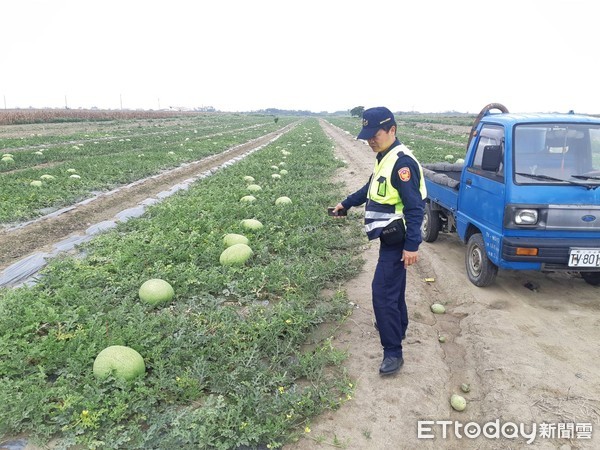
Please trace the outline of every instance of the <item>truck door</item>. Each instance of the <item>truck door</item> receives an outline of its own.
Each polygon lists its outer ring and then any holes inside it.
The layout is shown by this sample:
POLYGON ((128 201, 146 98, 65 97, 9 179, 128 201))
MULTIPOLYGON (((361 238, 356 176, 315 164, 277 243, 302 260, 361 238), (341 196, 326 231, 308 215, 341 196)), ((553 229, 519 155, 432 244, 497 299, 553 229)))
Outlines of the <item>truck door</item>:
MULTIPOLYGON (((481 129, 476 139, 474 153, 468 162, 467 170, 464 171, 459 193, 458 215, 457 219, 465 226, 471 223, 478 227, 483 235, 488 255, 493 262, 497 262, 499 258, 502 230, 504 207, 505 186, 504 171, 505 163, 504 140, 504 126, 485 124, 481 129)), ((466 230, 459 230, 459 234, 464 238, 466 230)))

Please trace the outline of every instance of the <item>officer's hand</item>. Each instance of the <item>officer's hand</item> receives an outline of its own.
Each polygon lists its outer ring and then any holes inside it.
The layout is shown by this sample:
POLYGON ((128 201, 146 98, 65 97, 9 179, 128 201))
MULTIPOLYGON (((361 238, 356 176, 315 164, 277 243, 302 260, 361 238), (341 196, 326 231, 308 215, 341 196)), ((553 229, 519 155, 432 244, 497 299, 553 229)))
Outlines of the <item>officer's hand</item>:
POLYGON ((403 255, 401 260, 404 261, 404 267, 406 268, 411 265, 416 263, 418 259, 418 251, 413 252, 411 251, 403 250, 403 255))
POLYGON ((344 214, 345 209, 341 203, 338 203, 333 209, 331 214, 335 217, 338 218, 342 218, 346 216, 345 212, 344 214))
POLYGON ((334 207, 333 212, 336 216, 338 212, 339 211, 345 209, 341 203, 339 203, 334 207))

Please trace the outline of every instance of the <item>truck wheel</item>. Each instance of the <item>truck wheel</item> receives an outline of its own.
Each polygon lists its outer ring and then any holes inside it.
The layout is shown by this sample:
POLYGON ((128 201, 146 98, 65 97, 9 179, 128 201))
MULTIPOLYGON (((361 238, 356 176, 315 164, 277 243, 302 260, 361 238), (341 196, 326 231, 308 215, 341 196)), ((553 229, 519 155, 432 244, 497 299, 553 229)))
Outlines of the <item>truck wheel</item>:
POLYGON ((481 233, 474 233, 469 239, 467 244, 466 261, 466 268, 469 280, 475 285, 481 287, 486 287, 493 283, 497 274, 498 267, 490 261, 487 255, 484 242, 481 233))
POLYGON ((503 105, 499 103, 490 103, 483 108, 475 119, 469 134, 468 142, 467 147, 467 151, 470 147, 470 143, 473 137, 478 125, 482 118, 488 114, 490 110, 496 109, 504 113, 508 113, 508 109, 503 105))
POLYGON ((438 212, 433 210, 430 203, 426 202, 423 220, 421 228, 421 232, 422 240, 426 242, 434 242, 438 237, 439 232, 441 228, 441 220, 438 212))
POLYGON ((600 285, 600 272, 580 272, 581 275, 585 282, 591 285, 596 286, 600 285))

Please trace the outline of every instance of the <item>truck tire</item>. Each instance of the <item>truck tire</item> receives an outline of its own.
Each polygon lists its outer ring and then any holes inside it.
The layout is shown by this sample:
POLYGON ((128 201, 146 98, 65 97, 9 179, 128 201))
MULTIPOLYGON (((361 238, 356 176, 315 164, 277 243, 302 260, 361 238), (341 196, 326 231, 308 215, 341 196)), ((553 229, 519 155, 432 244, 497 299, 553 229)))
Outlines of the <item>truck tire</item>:
POLYGON ((467 243, 466 262, 466 268, 469 280, 475 285, 479 287, 486 287, 493 283, 497 274, 498 267, 490 261, 487 255, 483 238, 481 233, 476 233, 471 235, 467 243))
POLYGON ((503 105, 499 103, 490 103, 483 108, 475 119, 469 134, 468 142, 467 147, 467 151, 470 147, 470 143, 473 137, 478 125, 482 118, 488 114, 490 110, 496 109, 504 113, 508 113, 508 109, 503 105))
POLYGON ((441 220, 438 212, 433 210, 430 202, 426 202, 423 220, 421 228, 421 232, 422 240, 426 242, 434 242, 438 237, 439 232, 441 228, 441 220))
POLYGON ((596 286, 600 285, 600 272, 580 272, 581 275, 585 282, 591 285, 596 286))

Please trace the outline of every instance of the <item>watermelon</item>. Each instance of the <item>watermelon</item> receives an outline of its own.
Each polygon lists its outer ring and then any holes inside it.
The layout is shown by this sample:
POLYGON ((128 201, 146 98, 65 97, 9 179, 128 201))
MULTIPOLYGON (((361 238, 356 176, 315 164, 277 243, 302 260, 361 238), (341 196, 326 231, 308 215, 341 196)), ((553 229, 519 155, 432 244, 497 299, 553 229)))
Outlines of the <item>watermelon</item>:
POLYGON ((250 203, 256 201, 256 197, 255 197, 251 195, 245 195, 247 196, 243 196, 240 200, 240 202, 245 202, 250 203))
POLYGON ((245 219, 241 221, 242 228, 243 227, 252 230, 258 230, 262 228, 263 228, 263 224, 259 221, 255 219, 245 219))
POLYGON ((245 264, 248 259, 252 256, 253 252, 251 248, 246 244, 242 243, 238 243, 228 247, 221 253, 220 257, 220 261, 221 265, 228 266, 241 266, 245 264))
POLYGON ((231 233, 230 234, 226 234, 223 239, 224 244, 228 247, 239 243, 248 245, 250 243, 249 242, 248 238, 243 235, 239 234, 231 233))
POLYGON ((463 411, 466 407, 466 402, 465 398, 457 394, 453 394, 451 397, 450 401, 452 408, 458 411, 463 411))
POLYGON ((149 279, 142 284, 138 293, 141 300, 153 306, 156 306, 162 303, 170 302, 174 296, 174 289, 168 282, 161 279, 149 279))
POLYGON ((276 205, 288 205, 292 204, 292 200, 288 197, 284 196, 280 196, 282 197, 277 198, 275 202, 276 205))
POLYGON ((444 314, 445 312, 445 308, 442 304, 436 303, 435 303, 431 305, 431 311, 436 314, 444 314))
POLYGON ((96 377, 100 379, 104 379, 111 375, 117 378, 128 380, 132 380, 145 373, 146 368, 142 356, 135 350, 126 346, 115 345, 104 348, 96 357, 93 364, 93 372, 96 377))

